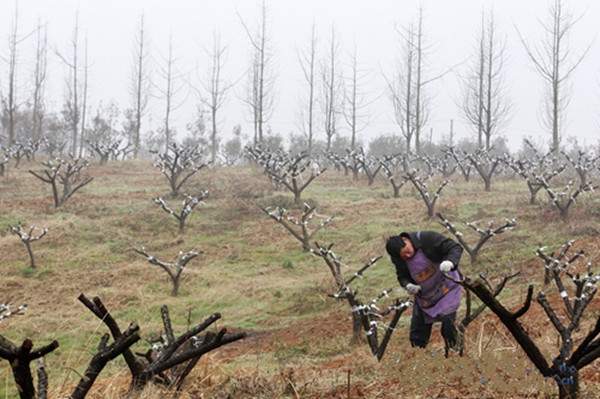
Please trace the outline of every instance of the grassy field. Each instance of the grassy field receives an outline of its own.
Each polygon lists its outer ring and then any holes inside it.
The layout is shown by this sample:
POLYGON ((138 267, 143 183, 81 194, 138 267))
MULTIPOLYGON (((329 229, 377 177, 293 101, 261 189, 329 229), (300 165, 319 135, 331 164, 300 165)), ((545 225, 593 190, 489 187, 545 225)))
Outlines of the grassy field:
MULTIPOLYGON (((24 165, 0 180, 0 302, 28 303, 27 313, 0 323, 0 333, 15 341, 30 337, 38 346, 57 338, 61 347, 47 357, 51 397, 62 397, 71 390, 84 370, 105 328, 77 299, 77 295, 100 296, 122 326, 136 320, 144 338, 160 332, 160 306, 167 303, 178 331, 186 328, 188 316, 197 323, 215 311, 224 315, 218 325, 250 333, 247 339, 216 351, 202 360, 188 380, 182 397, 227 398, 340 397, 392 398, 471 397, 552 397, 556 390, 554 381, 543 379, 494 316, 485 312, 467 331, 467 355, 444 359, 442 340, 436 327, 427 350, 412 349, 408 342, 409 311, 402 317, 382 363, 374 361, 366 345, 350 347, 351 327, 349 307, 328 297, 333 290, 333 281, 323 261, 301 250, 300 245, 256 206, 291 202, 291 195, 275 191, 260 170, 248 167, 201 171, 188 185, 189 193, 208 188, 211 197, 193 212, 184 236, 177 235, 177 223, 152 202, 153 197, 168 193, 167 181, 147 162, 125 162, 91 167, 94 181, 58 210, 53 209, 49 188, 26 172, 37 164, 24 165), (171 297, 168 277, 131 250, 141 245, 161 259, 173 259, 180 250, 198 249, 204 252, 185 270, 179 297, 171 297), (30 270, 25 249, 16 237, 8 233, 8 226, 17 222, 48 227, 48 236, 33 245, 39 267, 30 270)), ((600 260, 600 196, 593 194, 579 200, 567 223, 543 202, 539 205, 528 205, 528 190, 521 180, 494 181, 492 192, 486 193, 478 179, 466 184, 457 174, 441 196, 438 208, 448 219, 464 221, 517 218, 518 228, 492 240, 475 267, 463 256, 462 272, 471 276, 485 270, 490 276, 521 270, 521 276, 502 293, 501 302, 516 307, 525 297, 527 284, 534 283, 538 292, 543 276, 542 262, 534 256, 537 246, 557 247, 568 239, 577 239, 575 248, 585 249, 591 259, 600 260)), ((364 180, 353 182, 351 177, 328 170, 302 196, 319 204, 319 214, 336 216, 333 223, 316 237, 323 243, 335 243, 335 252, 342 256, 350 274, 371 257, 384 254, 385 237, 406 230, 444 230, 435 220, 427 220, 425 208, 408 184, 401 189, 402 198, 391 198, 392 189, 382 180, 369 188, 364 180)), ((121 397, 126 390, 129 377, 122 358, 108 364, 89 397, 97 398, 121 397)), ((522 320, 549 357, 556 352, 556 333, 536 303, 522 320)), ((360 296, 365 299, 398 282, 387 255, 358 284, 360 296)), ((597 362, 582 372, 582 397, 600 397, 600 369, 597 362)), ((0 398, 16 396, 7 362, 0 363, 0 398)), ((583 336, 600 311, 600 300, 596 298, 577 338, 583 336)), ((156 388, 150 388, 143 397, 163 397, 156 388)), ((142 352, 147 343, 141 341, 135 350, 142 352)))

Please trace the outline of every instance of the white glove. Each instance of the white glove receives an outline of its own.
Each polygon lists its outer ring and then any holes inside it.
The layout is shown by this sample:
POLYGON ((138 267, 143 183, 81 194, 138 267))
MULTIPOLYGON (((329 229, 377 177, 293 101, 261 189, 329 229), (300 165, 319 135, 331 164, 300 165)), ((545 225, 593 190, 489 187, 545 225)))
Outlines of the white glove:
POLYGON ((439 268, 442 273, 446 273, 451 271, 452 270, 454 266, 452 262, 448 260, 446 260, 442 262, 441 263, 439 267, 439 268))
POLYGON ((411 294, 415 295, 421 290, 421 286, 416 284, 408 283, 405 288, 411 294))

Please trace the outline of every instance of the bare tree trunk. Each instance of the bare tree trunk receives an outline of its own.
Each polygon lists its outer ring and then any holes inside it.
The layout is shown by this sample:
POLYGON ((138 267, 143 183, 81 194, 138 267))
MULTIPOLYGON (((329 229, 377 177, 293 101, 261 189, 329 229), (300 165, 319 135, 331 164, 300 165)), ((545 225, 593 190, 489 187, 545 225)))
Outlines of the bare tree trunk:
POLYGON ((264 124, 268 121, 273 105, 273 98, 272 87, 274 83, 274 79, 269 72, 272 57, 270 53, 269 44, 269 40, 267 34, 267 10, 265 1, 263 0, 261 7, 260 20, 257 34, 253 35, 240 16, 240 20, 254 50, 247 97, 245 101, 249 107, 253 115, 254 135, 254 144, 263 143, 263 136, 264 124))
POLYGON ((258 122, 259 118, 258 97, 258 70, 259 68, 257 60, 257 53, 255 53, 254 56, 252 68, 252 87, 250 96, 251 100, 251 105, 253 116, 253 123, 254 137, 253 141, 254 145, 260 144, 259 135, 259 126, 258 122))
POLYGON ((258 126, 258 141, 262 143, 263 141, 264 106, 265 97, 264 99, 265 91, 264 83, 265 81, 265 64, 266 60, 265 55, 266 31, 266 2, 263 0, 260 26, 261 33, 260 37, 259 58, 260 60, 259 65, 258 76, 259 80, 258 85, 258 118, 257 122, 258 126))
POLYGON ((330 106, 328 115, 329 121, 328 130, 326 130, 327 136, 327 150, 331 150, 331 141, 336 132, 336 120, 335 99, 334 97, 335 93, 334 89, 335 81, 335 34, 332 27, 331 50, 330 57, 330 85, 329 90, 330 106))
POLYGON ((487 151, 491 150, 492 138, 510 116, 511 105, 505 94, 504 81, 504 70, 505 54, 504 43, 497 38, 494 15, 490 13, 487 22, 484 14, 482 15, 481 30, 477 48, 478 58, 477 62, 463 79, 463 91, 462 110, 468 122, 477 133, 478 137, 478 149, 487 151))
POLYGON ((83 152, 85 140, 85 127, 87 106, 88 92, 88 74, 89 70, 88 57, 88 40, 86 35, 85 41, 84 54, 84 66, 83 71, 84 75, 83 80, 83 94, 81 114, 80 137, 79 151, 79 155, 80 159, 83 156, 83 152))
POLYGON ((336 40, 334 27, 332 25, 329 53, 322 67, 323 102, 324 122, 324 129, 326 136, 326 151, 330 151, 332 139, 336 133, 336 124, 338 115, 340 111, 339 96, 342 88, 339 74, 337 71, 339 44, 336 40))
POLYGON ((172 43, 172 36, 170 36, 169 42, 169 46, 167 64, 166 86, 165 99, 165 112, 164 123, 165 145, 165 152, 168 151, 168 147, 171 141, 170 128, 170 117, 171 113, 172 93, 173 62, 172 43))
POLYGON ((299 54, 299 61, 306 83, 308 86, 308 99, 306 123, 303 119, 302 124, 307 140, 308 151, 309 155, 312 154, 313 142, 314 109, 315 103, 315 67, 317 42, 316 29, 314 22, 313 22, 311 34, 310 46, 306 52, 299 54))
POLYGON ((217 151, 218 147, 217 134, 217 110, 215 107, 211 107, 211 123, 212 127, 211 134, 211 162, 214 164, 216 160, 217 151))
POLYGON ((18 2, 15 2, 15 9, 14 20, 9 39, 8 73, 8 98, 3 101, 6 112, 8 115, 8 145, 11 146, 16 143, 16 138, 15 119, 17 110, 16 89, 16 68, 18 53, 17 54, 18 34, 18 2))
POLYGON ((36 55, 34 77, 34 84, 32 118, 32 137, 34 140, 38 140, 42 137, 42 132, 44 116, 44 93, 46 81, 47 65, 47 27, 43 26, 43 34, 42 31, 42 25, 40 21, 38 21, 36 43, 36 55))
POLYGON ((80 118, 78 91, 78 75, 79 71, 78 64, 78 34, 79 32, 78 17, 77 13, 75 19, 75 24, 71 41, 72 55, 70 59, 69 59, 58 52, 55 53, 58 56, 68 69, 70 74, 69 78, 70 82, 67 87, 69 98, 67 101, 67 110, 71 133, 71 152, 74 156, 77 152, 78 134, 78 130, 80 118))
POLYGON ((78 53, 78 16, 77 14, 75 25, 73 37, 72 42, 73 53, 72 76, 72 102, 73 113, 71 122, 72 136, 72 144, 71 148, 73 154, 75 154, 77 147, 78 125, 79 121, 78 88, 78 53))
POLYGON ((147 107, 148 101, 148 88, 149 78, 146 70, 147 58, 144 17, 143 13, 140 17, 139 27, 135 43, 133 62, 133 68, 132 81, 130 91, 133 98, 134 120, 134 134, 133 141, 134 147, 133 154, 135 160, 139 156, 141 141, 141 123, 142 117, 147 107))
POLYGON ((352 68, 352 81, 350 105, 351 108, 349 120, 349 125, 351 129, 351 149, 354 149, 355 147, 357 128, 356 124, 357 122, 357 102, 357 69, 356 50, 353 55, 352 68))
POLYGON ((0 335, 0 359, 4 359, 8 361, 12 370, 14 381, 18 388, 19 396, 22 399, 32 399, 36 397, 36 393, 33 383, 33 377, 31 372, 30 363, 35 360, 40 358, 53 351, 59 346, 58 342, 54 341, 45 346, 34 349, 33 342, 29 339, 24 339, 19 347, 4 337, 0 335))
POLYGON ((165 141, 165 153, 168 153, 170 145, 174 142, 172 129, 170 124, 172 112, 182 106, 182 101, 176 102, 178 95, 185 86, 182 78, 182 74, 178 71, 176 66, 177 60, 174 56, 173 51, 173 38, 170 34, 169 41, 168 54, 166 58, 163 58, 163 64, 159 66, 159 74, 163 81, 164 86, 154 85, 155 89, 159 92, 161 100, 165 100, 163 126, 165 141))
POLYGON ((25 245, 30 259, 30 266, 33 270, 34 269, 36 268, 34 255, 32 250, 31 247, 30 243, 26 243, 25 245))
POLYGON ((360 89, 359 86, 363 77, 359 75, 357 50, 356 52, 356 45, 352 54, 351 65, 351 75, 349 79, 349 90, 345 90, 344 96, 345 104, 343 111, 346 122, 351 131, 351 149, 354 150, 356 146, 356 137, 359 132, 365 128, 368 123, 368 117, 361 112, 368 106, 363 93, 360 89))
MULTIPOLYGON (((491 138, 493 130, 492 111, 492 102, 495 88, 493 82, 495 63, 494 55, 495 53, 495 26, 492 14, 488 27, 487 67, 487 90, 486 95, 485 122, 485 147, 486 151, 490 151, 491 147, 491 138)), ((487 188, 487 181, 486 186, 487 188)))
POLYGON ((415 109, 414 113, 415 117, 415 150, 417 155, 421 154, 421 129, 423 124, 421 112, 422 110, 422 93, 423 83, 422 79, 423 65, 423 42, 422 44, 423 30, 422 24, 423 18, 423 11, 421 6, 419 10, 417 34, 416 53, 417 57, 416 64, 416 82, 415 105, 415 109))
POLYGON ((386 79, 394 111, 394 118, 406 142, 406 153, 411 155, 412 147, 412 140, 415 134, 415 128, 414 93, 416 89, 414 80, 415 58, 415 32, 414 27, 412 24, 398 32, 398 36, 401 38, 402 46, 402 51, 401 58, 392 79, 386 79))
POLYGON ((478 138, 478 149, 483 149, 483 113, 484 85, 485 63, 485 16, 482 11, 481 32, 481 36, 479 42, 479 65, 477 79, 478 83, 477 102, 477 110, 476 114, 478 138))
POLYGON ((577 399, 579 392, 579 377, 577 372, 572 376, 575 382, 571 383, 565 384, 558 382, 559 393, 559 399, 577 399))
MULTIPOLYGON (((362 331, 363 330, 362 321, 360 315, 356 312, 352 312, 352 337, 350 343, 352 345, 359 345, 366 341, 363 336, 362 331)), ((352 301, 355 302, 357 301, 352 301)))
POLYGON ((407 53, 406 65, 407 69, 407 80, 405 86, 406 93, 405 102, 405 112, 404 117, 405 131, 405 135, 407 146, 407 154, 411 154, 411 143, 415 130, 413 126, 412 96, 413 82, 413 64, 414 50, 412 41, 414 37, 414 32, 411 27, 409 31, 411 35, 407 40, 406 47, 408 48, 407 53))
POLYGON ((178 277, 172 276, 171 277, 172 282, 173 288, 172 286, 171 296, 175 296, 174 297, 178 296, 178 293, 180 285, 180 279, 178 277))
POLYGON ((204 91, 207 95, 206 99, 201 95, 201 100, 204 105, 208 107, 211 118, 211 132, 210 136, 211 156, 211 162, 215 163, 217 154, 219 141, 218 128, 218 113, 225 101, 227 91, 232 87, 223 81, 222 75, 222 71, 225 61, 226 47, 221 44, 220 37, 216 32, 213 35, 213 45, 211 51, 207 54, 210 61, 205 84, 203 85, 204 91))

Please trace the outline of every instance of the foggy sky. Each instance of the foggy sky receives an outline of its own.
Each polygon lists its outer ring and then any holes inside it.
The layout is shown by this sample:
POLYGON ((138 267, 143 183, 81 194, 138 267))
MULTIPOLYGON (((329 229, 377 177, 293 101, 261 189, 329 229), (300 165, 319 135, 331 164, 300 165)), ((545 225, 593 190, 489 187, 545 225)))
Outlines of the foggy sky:
MULTIPOLYGON (((297 50, 307 46, 313 21, 317 27, 320 57, 324 56, 332 23, 341 42, 343 66, 348 70, 350 53, 356 44, 360 68, 369 73, 365 90, 374 101, 369 107, 370 125, 360 134, 364 143, 380 133, 398 133, 382 73, 391 74, 401 45, 393 27, 405 25, 416 18, 419 3, 424 6, 424 31, 431 47, 427 70, 434 75, 466 60, 474 53, 482 9, 494 9, 499 33, 505 37, 508 57, 506 72, 508 91, 513 107, 512 118, 501 132, 515 148, 523 136, 530 136, 539 142, 549 140, 550 135, 541 123, 543 87, 541 78, 536 74, 518 38, 515 25, 531 44, 539 43, 543 31, 537 20, 547 19, 548 0, 424 0, 378 0, 369 2, 356 0, 271 0, 267 3, 276 74, 275 112, 268 124, 278 133, 299 132, 299 111, 305 91, 297 58, 297 50)), ((252 28, 258 22, 259 2, 252 0, 104 0, 19 0, 19 31, 23 36, 34 29, 38 18, 47 23, 50 48, 47 99, 50 110, 58 110, 63 100, 66 70, 54 53, 54 49, 66 53, 78 9, 81 35, 87 35, 89 43, 90 71, 89 103, 92 110, 101 102, 116 101, 122 109, 129 105, 128 89, 135 33, 140 14, 144 13, 152 58, 161 59, 167 52, 169 34, 173 35, 175 56, 179 70, 193 81, 199 76, 193 71, 208 67, 208 60, 203 49, 211 45, 213 31, 218 31, 229 50, 223 73, 226 81, 240 81, 229 93, 228 100, 221 113, 221 131, 229 135, 234 125, 239 123, 248 137, 252 136, 251 116, 241 99, 245 94, 246 80, 243 76, 249 65, 251 50, 239 16, 252 28)), ((600 124, 600 44, 597 39, 600 3, 596 1, 566 1, 569 11, 582 18, 575 28, 570 42, 574 58, 593 41, 592 49, 571 80, 572 101, 569 106, 564 137, 573 136, 583 143, 597 143, 600 124)), ((454 120, 457 137, 476 136, 466 123, 457 105, 460 100, 458 74, 467 68, 465 63, 426 89, 432 99, 431 114, 425 134, 433 127, 435 141, 448 132, 450 118, 454 120)), ((20 45, 18 84, 20 101, 31 92, 28 83, 32 74, 34 41, 32 37, 20 45)), ((191 122, 197 99, 192 91, 175 101, 184 104, 172 114, 181 138, 187 122, 191 122)), ((15 7, 13 0, 0 0, 0 55, 6 56, 9 30, 15 7)), ((152 97, 146 124, 159 125, 163 114, 163 100, 152 97)), ((5 88, 7 65, 0 60, 0 87, 5 88)), ((317 122, 317 137, 324 140, 322 123, 317 122)), ((348 129, 340 118, 340 134, 349 135, 348 129)))

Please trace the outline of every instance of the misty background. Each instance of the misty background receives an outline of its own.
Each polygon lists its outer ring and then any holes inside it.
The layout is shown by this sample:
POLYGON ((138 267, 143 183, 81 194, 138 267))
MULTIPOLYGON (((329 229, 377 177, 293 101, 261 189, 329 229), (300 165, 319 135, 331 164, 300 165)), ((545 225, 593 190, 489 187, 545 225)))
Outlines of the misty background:
MULTIPOLYGON (((452 118, 456 138, 476 138, 476 133, 466 121, 460 109, 460 75, 466 71, 475 53, 482 11, 494 11, 498 33, 506 42, 505 91, 512 105, 510 118, 497 134, 506 137, 511 148, 518 148, 523 137, 531 137, 535 142, 547 144, 552 136, 541 122, 543 84, 519 39, 516 27, 530 44, 535 45, 543 39, 543 30, 538 22, 549 19, 548 0, 516 1, 455 0, 451 1, 381 0, 370 2, 354 0, 308 0, 302 1, 266 1, 268 35, 272 45, 275 99, 273 114, 266 124, 273 132, 285 136, 300 133, 300 113, 306 92, 297 52, 309 46, 313 22, 318 36, 317 65, 325 58, 332 26, 340 43, 340 64, 345 74, 350 72, 350 54, 356 48, 359 67, 365 77, 361 82, 369 104, 365 111, 370 123, 358 135, 363 145, 379 134, 399 133, 384 76, 393 74, 402 44, 395 28, 405 26, 417 18, 419 5, 423 7, 423 31, 429 47, 426 63, 429 75, 447 73, 426 88, 431 102, 430 117, 423 131, 427 140, 431 128, 435 142, 447 135, 452 118)), ((66 97, 65 80, 69 72, 56 53, 67 53, 77 14, 81 44, 87 36, 89 56, 88 112, 91 116, 99 106, 115 103, 121 112, 132 103, 129 91, 136 33, 143 13, 149 47, 151 79, 158 84, 157 67, 167 57, 169 37, 173 39, 173 53, 183 88, 175 95, 172 122, 180 139, 185 134, 187 125, 194 120, 199 98, 192 86, 199 87, 210 63, 206 51, 212 44, 213 32, 218 32, 227 49, 222 78, 233 85, 220 112, 219 125, 222 138, 229 138, 235 125, 241 125, 246 141, 253 138, 252 116, 246 104, 247 74, 251 64, 252 50, 241 20, 253 30, 259 22, 260 5, 258 1, 238 0, 202 1, 180 0, 77 1, 73 0, 3 0, 0 4, 0 44, 0 89, 6 93, 8 40, 18 4, 18 32, 23 41, 19 42, 16 79, 18 101, 26 101, 32 89, 31 81, 35 60, 35 28, 40 20, 48 29, 48 70, 45 97, 47 112, 59 112, 66 97)), ((600 2, 571 1, 564 4, 578 21, 569 40, 572 57, 576 59, 592 43, 591 49, 568 83, 571 97, 562 134, 563 140, 573 136, 583 145, 596 144, 599 137, 600 55, 597 38, 600 2)), ((142 135, 162 124, 164 101, 154 89, 143 122, 142 135)), ((315 138, 324 141, 321 108, 317 106, 315 138)), ((338 130, 341 136, 350 134, 341 117, 338 130)))

